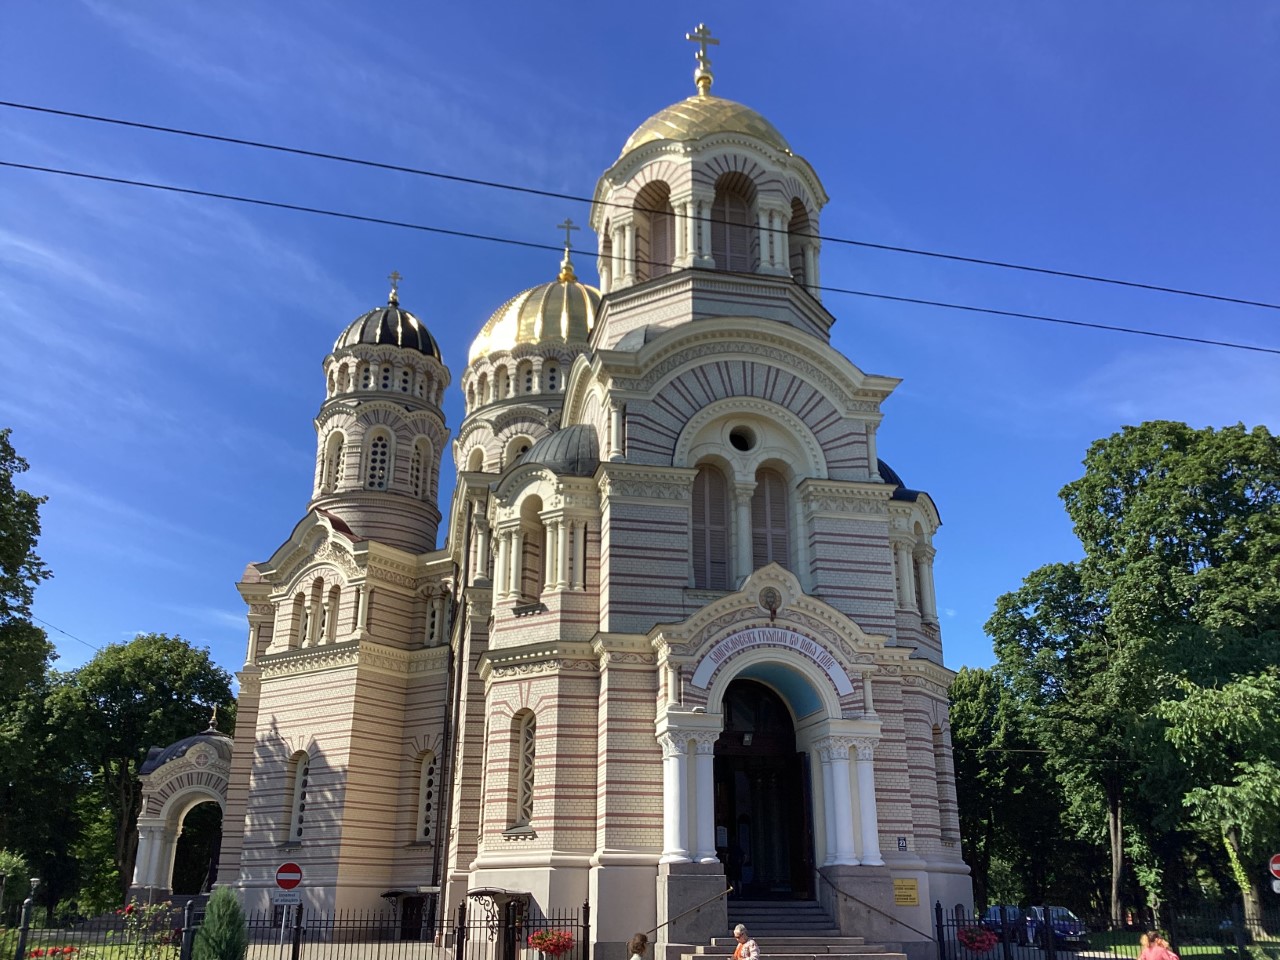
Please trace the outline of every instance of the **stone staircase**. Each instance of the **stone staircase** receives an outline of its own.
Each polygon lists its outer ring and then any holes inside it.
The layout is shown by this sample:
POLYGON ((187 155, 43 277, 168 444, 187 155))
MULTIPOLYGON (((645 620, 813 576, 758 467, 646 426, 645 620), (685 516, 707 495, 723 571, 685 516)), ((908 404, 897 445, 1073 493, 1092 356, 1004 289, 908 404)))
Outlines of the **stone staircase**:
MULTIPOLYGON (((833 919, 814 901, 731 901, 728 905, 729 925, 743 924, 759 945, 761 957, 767 960, 836 960, 841 957, 853 960, 907 960, 897 944, 867 944, 862 937, 843 937, 833 919)), ((732 937, 714 938, 709 946, 698 946, 692 954, 682 954, 682 960, 696 960, 703 957, 729 958, 737 944, 732 937)))

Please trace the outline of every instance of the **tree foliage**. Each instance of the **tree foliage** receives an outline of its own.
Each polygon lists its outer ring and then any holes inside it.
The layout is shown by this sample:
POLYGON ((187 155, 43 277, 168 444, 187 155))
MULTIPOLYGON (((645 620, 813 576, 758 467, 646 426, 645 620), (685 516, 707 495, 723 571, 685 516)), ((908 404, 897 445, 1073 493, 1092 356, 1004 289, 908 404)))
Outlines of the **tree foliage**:
POLYGON ((248 929, 242 909, 233 891, 228 887, 217 887, 209 899, 204 920, 196 933, 192 949, 192 960, 244 960, 248 946, 248 929))
POLYGON ((141 796, 137 774, 150 746, 163 746, 201 731, 207 724, 213 707, 231 705, 230 676, 211 661, 207 650, 193 647, 180 637, 146 633, 125 644, 109 645, 82 667, 61 677, 51 696, 52 713, 62 736, 72 747, 91 783, 88 794, 96 796, 110 817, 110 859, 121 899, 131 878, 137 841, 136 828, 141 796))
MULTIPOLYGON (((1081 475, 1060 493, 1084 551, 1078 562, 1050 564, 1030 573, 1019 589, 1000 598, 987 627, 999 659, 999 668, 1065 793, 1083 836, 1105 823, 1110 842, 1112 916, 1119 918, 1126 855, 1152 897, 1160 897, 1169 878, 1188 875, 1174 860, 1185 855, 1189 830, 1238 836, 1244 856, 1254 856, 1244 838, 1261 832, 1262 824, 1246 824, 1245 809, 1272 784, 1269 756, 1245 728, 1224 729, 1209 722, 1214 710, 1255 705, 1268 694, 1263 672, 1280 658, 1280 442, 1263 428, 1196 429, 1180 423, 1158 421, 1124 429, 1091 445, 1081 475), (1233 745, 1216 755, 1213 744, 1233 745)), ((1251 881, 1234 868, 1248 909, 1251 881)), ((1217 850, 1234 857, 1230 841, 1217 850)))

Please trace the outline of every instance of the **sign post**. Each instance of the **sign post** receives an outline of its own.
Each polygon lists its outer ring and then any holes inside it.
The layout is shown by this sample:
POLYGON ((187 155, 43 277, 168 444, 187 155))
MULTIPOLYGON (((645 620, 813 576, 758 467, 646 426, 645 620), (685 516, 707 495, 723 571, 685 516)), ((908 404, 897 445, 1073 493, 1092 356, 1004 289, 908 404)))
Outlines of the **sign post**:
POLYGON ((1271 873, 1273 877, 1280 879, 1280 854, 1275 854, 1270 858, 1269 867, 1271 873))
MULTIPOLYGON (((303 873, 301 868, 296 862, 285 862, 278 867, 275 876, 275 881, 279 890, 271 896, 273 906, 292 906, 300 910, 301 900, 301 891, 295 889, 301 884, 303 873)), ((282 920, 280 945, 283 946, 287 924, 289 911, 285 909, 282 913, 282 920)))

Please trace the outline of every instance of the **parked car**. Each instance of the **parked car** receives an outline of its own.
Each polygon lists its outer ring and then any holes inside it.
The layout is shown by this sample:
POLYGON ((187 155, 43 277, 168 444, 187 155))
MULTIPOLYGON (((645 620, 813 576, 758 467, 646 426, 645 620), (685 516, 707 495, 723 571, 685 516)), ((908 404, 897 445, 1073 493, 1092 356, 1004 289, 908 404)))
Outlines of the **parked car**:
POLYGON ((1083 923, 1070 909, 1060 906, 1031 907, 1026 910, 1027 920, 1026 942, 1032 942, 1043 948, 1047 946, 1047 930, 1051 930, 1055 949, 1081 949, 1088 946, 1087 929, 1083 923), (1046 926, 1044 913, 1048 911, 1048 923, 1046 926))
POLYGON ((1023 908, 1012 905, 992 905, 987 907, 981 919, 981 925, 995 933, 1003 939, 1007 936, 1010 943, 1026 943, 1028 927, 1028 914, 1023 908))

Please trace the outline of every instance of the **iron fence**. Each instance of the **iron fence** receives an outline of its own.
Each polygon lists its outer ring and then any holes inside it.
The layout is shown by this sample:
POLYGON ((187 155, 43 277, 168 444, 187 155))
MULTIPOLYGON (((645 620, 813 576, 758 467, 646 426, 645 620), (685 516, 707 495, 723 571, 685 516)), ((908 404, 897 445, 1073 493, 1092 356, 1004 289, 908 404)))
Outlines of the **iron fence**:
POLYGON ((456 960, 540 960, 545 957, 561 960, 591 960, 590 929, 590 903, 584 901, 580 908, 568 908, 535 914, 529 894, 513 894, 506 891, 476 891, 459 904, 453 938, 456 960))
POLYGON ((1238 905, 1218 910, 1182 911, 1163 910, 1153 915, 1130 917, 1122 925, 1098 918, 1080 919, 1064 908, 1049 906, 1018 907, 1012 906, 992 907, 971 917, 961 910, 947 910, 935 904, 935 935, 939 960, 1137 960, 1140 953, 1139 939, 1146 930, 1155 930, 1168 941, 1173 952, 1183 960, 1280 960, 1280 910, 1267 910, 1257 919, 1244 920, 1238 905))

